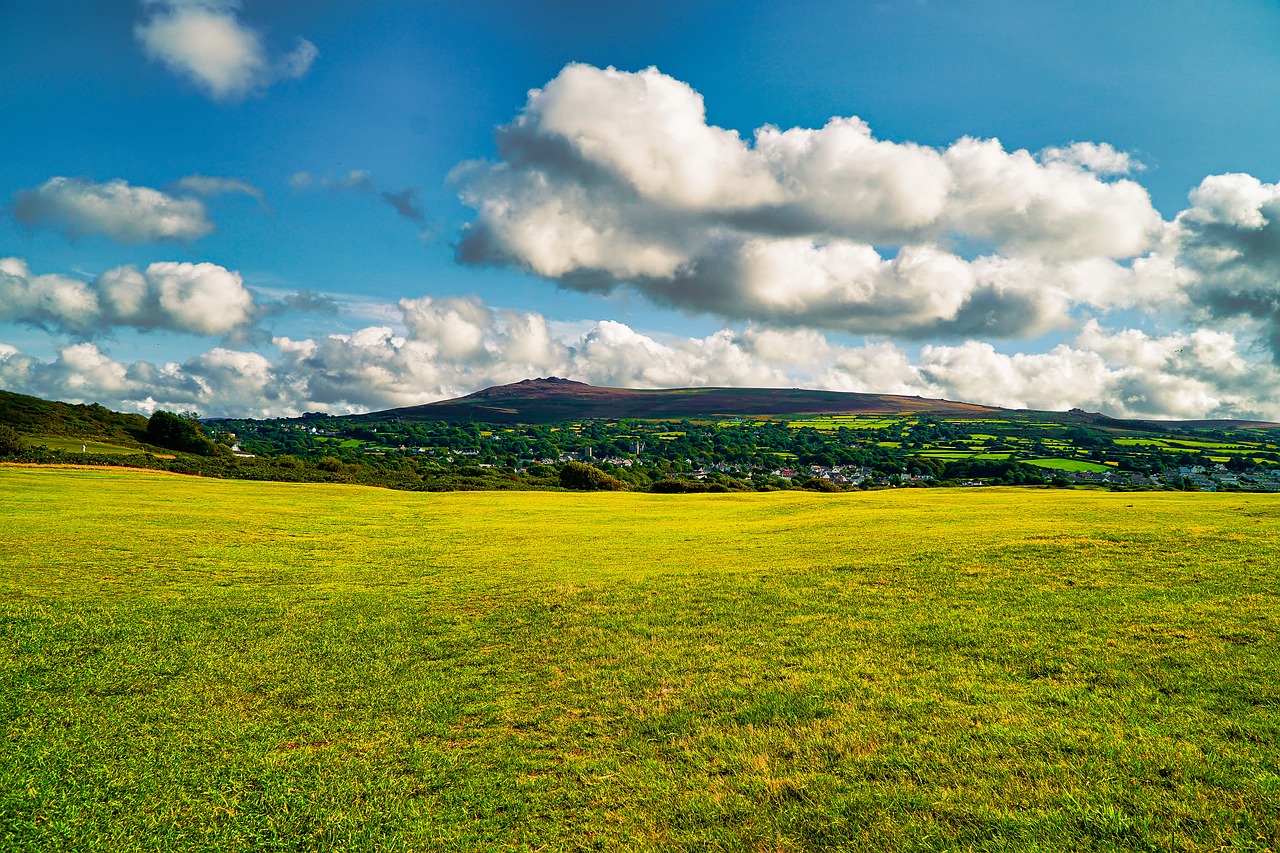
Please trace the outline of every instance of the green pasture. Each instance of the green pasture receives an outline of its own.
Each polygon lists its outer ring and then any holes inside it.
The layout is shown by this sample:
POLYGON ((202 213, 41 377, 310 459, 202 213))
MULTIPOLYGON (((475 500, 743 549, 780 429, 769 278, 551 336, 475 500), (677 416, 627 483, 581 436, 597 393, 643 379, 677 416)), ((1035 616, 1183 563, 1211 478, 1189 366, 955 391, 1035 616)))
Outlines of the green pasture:
POLYGON ((1106 465, 1079 459, 1051 458, 1025 459, 1027 464, 1049 469, 1078 472, 1104 472, 1113 469, 1106 465))
POLYGON ((1255 452, 1261 448, 1261 444, 1245 444, 1230 442, 1207 441, 1182 439, 1165 439, 1166 446, 1177 448, 1182 447, 1206 450, 1213 450, 1218 452, 1237 451, 1255 452))
POLYGON ((628 493, 486 492, 426 493, 201 479, 142 472, 0 465, 0 850, 113 850, 727 850, 1272 850, 1280 849, 1280 496, 992 489, 666 496, 628 493))
POLYGON ((43 445, 52 450, 59 450, 78 453, 85 452, 96 454, 120 454, 141 455, 144 451, 136 447, 128 447, 90 440, 86 441, 79 439, 63 437, 46 437, 30 436, 23 439, 27 444, 37 447, 43 445))
POLYGON ((788 423, 789 428, 809 428, 827 431, 837 430, 841 428, 860 429, 883 429, 902 426, 906 423, 912 423, 899 418, 870 418, 855 416, 832 416, 828 417, 817 417, 793 420, 788 423))

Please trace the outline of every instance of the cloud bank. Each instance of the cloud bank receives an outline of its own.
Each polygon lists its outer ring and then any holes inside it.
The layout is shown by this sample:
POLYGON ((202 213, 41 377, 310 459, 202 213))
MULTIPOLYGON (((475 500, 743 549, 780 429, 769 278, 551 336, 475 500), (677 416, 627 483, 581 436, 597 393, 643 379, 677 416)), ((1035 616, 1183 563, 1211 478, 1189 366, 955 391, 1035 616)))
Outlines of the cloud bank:
POLYGON ((1280 189, 1247 175, 1212 175, 1190 193, 1190 207, 1166 222, 1136 179, 1142 164, 1106 143, 1079 142, 1040 151, 1006 150, 997 139, 962 138, 944 148, 877 139, 862 119, 836 116, 819 129, 760 127, 750 140, 706 122, 703 98, 686 84, 652 68, 634 73, 574 64, 529 96, 523 110, 497 133, 499 160, 463 163, 451 175, 463 201, 477 212, 457 247, 462 262, 512 265, 581 292, 633 289, 659 305, 781 327, 808 327, 918 340, 1027 339, 1054 329, 1076 329, 1092 315, 1128 308, 1203 322, 1232 318, 1256 324, 1280 358, 1280 189))
POLYGON ((0 344, 0 387, 70 401, 95 401, 124 409, 194 408, 208 415, 272 417, 317 410, 343 414, 426 403, 533 376, 557 375, 605 386, 636 387, 728 386, 807 387, 939 397, 1002 406, 1061 410, 1077 406, 1125 417, 1224 417, 1280 420, 1280 403, 1271 391, 1280 385, 1280 368, 1248 360, 1247 345, 1231 334, 1206 330, 1157 336, 1133 329, 1115 331, 1090 321, 1072 341, 1042 353, 1004 355, 985 342, 924 346, 916 359, 891 343, 839 346, 814 330, 724 329, 702 338, 657 338, 608 319, 569 337, 556 336, 542 314, 490 307, 477 299, 420 297, 397 302, 398 327, 379 325, 316 339, 274 338, 274 357, 220 346, 180 363, 120 362, 89 341, 65 346, 53 361, 34 360, 11 345, 0 344))
POLYGON ((269 55, 259 32, 243 24, 237 17, 239 0, 141 0, 147 19, 136 27, 135 33, 148 57, 161 63, 178 75, 188 79, 217 101, 235 101, 284 79, 296 79, 305 76, 319 53, 315 45, 302 38, 292 52, 274 58, 269 55))
POLYGON ((110 269, 89 282, 57 274, 32 275, 27 263, 17 258, 0 258, 0 320, 26 323, 57 332, 86 337, 121 326, 145 330, 165 330, 198 335, 222 335, 251 324, 255 314, 254 300, 239 274, 212 263, 155 262, 142 270, 130 265, 110 269))

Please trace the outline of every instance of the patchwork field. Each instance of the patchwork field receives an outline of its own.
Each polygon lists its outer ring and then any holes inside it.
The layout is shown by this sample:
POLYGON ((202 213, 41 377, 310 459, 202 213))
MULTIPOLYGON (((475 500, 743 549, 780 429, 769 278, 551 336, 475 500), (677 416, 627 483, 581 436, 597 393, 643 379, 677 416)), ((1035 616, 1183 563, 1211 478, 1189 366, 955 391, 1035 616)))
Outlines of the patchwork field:
POLYGON ((1280 498, 1269 495, 994 489, 672 496, 616 493, 421 493, 187 478, 153 473, 0 465, 0 850, 690 850, 1113 850, 1280 850, 1280 498))

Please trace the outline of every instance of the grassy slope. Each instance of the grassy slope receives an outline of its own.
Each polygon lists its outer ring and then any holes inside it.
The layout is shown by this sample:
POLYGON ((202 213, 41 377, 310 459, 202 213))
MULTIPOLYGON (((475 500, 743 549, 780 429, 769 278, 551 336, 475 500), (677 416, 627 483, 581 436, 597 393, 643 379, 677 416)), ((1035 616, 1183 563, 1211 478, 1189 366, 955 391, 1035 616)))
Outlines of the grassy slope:
POLYGON ((199 480, 153 474, 0 467, 0 714, 8 747, 0 750, 0 849, 824 849, 1277 849, 1280 751, 1280 502, 1274 496, 1009 490, 695 496, 458 493, 413 495, 368 489, 199 480))
POLYGON ((12 427, 20 433, 32 436, 61 436, 78 441, 97 439, 112 443, 121 443, 131 447, 140 446, 140 442, 146 438, 147 418, 141 415, 118 413, 97 405, 77 405, 45 400, 0 390, 0 424, 12 427))
POLYGON ((85 452, 96 454, 121 455, 134 455, 143 454, 143 450, 132 447, 128 447, 91 440, 85 440, 73 438, 42 436, 26 436, 26 442, 31 446, 44 446, 52 450, 62 450, 74 453, 85 452))

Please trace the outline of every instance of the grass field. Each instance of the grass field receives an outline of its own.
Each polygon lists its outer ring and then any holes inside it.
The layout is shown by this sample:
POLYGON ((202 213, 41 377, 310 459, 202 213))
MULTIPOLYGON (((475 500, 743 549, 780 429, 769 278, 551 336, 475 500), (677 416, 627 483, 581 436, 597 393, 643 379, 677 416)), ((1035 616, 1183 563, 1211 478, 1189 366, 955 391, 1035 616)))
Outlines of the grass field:
POLYGON ((1051 458, 1027 459, 1027 464, 1050 469, 1057 470, 1080 472, 1102 472, 1110 470, 1108 466, 1090 461, 1077 459, 1051 458))
POLYGON ((62 437, 41 437, 33 436, 26 439, 27 443, 33 446, 43 445, 52 450, 62 450, 70 452, 86 452, 96 454, 120 454, 139 455, 143 453, 141 449, 122 446, 96 441, 62 437))
POLYGON ((1264 495, 991 489, 674 496, 521 492, 414 494, 374 489, 208 480, 140 472, 0 466, 0 850, 1273 850, 1280 849, 1280 498, 1264 495))

